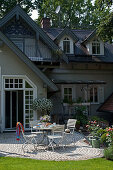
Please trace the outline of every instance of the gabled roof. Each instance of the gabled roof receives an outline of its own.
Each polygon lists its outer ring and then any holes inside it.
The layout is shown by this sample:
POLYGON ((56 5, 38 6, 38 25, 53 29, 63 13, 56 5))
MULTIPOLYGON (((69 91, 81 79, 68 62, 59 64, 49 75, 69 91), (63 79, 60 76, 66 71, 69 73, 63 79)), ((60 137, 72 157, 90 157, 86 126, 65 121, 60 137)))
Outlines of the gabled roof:
POLYGON ((40 69, 38 69, 28 57, 18 48, 17 47, 13 42, 11 42, 0 30, 0 38, 13 52, 18 56, 20 60, 24 62, 35 74, 43 80, 43 82, 47 84, 53 91, 57 91, 58 89, 56 85, 49 79, 47 77, 44 73, 42 73, 40 69))
MULTIPOLYGON (((68 61, 71 62, 79 62, 86 63, 84 62, 88 63, 86 62, 95 63, 112 63, 113 65, 113 45, 106 42, 105 44, 104 42, 104 55, 89 55, 89 54, 86 47, 83 42, 88 41, 96 35, 96 30, 83 30, 71 29, 71 33, 72 31, 74 35, 75 34, 76 38, 77 36, 79 40, 76 42, 74 47, 75 49, 75 54, 69 54, 68 57, 68 61)), ((46 34, 54 41, 63 30, 62 28, 48 28, 50 29, 46 30, 46 34)))
POLYGON ((78 40, 77 36, 71 31, 71 28, 70 30, 67 26, 64 30, 61 30, 63 31, 59 34, 58 35, 55 39, 56 41, 61 39, 62 37, 66 35, 71 37, 73 40, 73 41, 77 42, 78 40))
MULTIPOLYGON (((16 5, 13 9, 0 20, 0 27, 1 27, 5 24, 13 17, 16 15, 17 17, 20 16, 25 20, 27 24, 31 26, 31 28, 35 31, 38 36, 39 33, 39 35, 46 44, 48 44, 49 47, 53 49, 51 50, 59 50, 59 48, 51 39, 43 30, 43 29, 38 26, 31 18, 32 17, 28 17, 30 16, 26 14, 22 8, 18 5, 16 5)), ((62 57, 64 61, 68 63, 68 57, 64 54, 63 53, 62 57)))
POLYGON ((106 112, 113 113, 113 92, 105 101, 98 109, 97 111, 102 112, 106 112))
POLYGON ((85 43, 91 40, 96 34, 96 29, 92 32, 90 33, 92 34, 90 34, 84 39, 82 43, 84 44, 85 43))

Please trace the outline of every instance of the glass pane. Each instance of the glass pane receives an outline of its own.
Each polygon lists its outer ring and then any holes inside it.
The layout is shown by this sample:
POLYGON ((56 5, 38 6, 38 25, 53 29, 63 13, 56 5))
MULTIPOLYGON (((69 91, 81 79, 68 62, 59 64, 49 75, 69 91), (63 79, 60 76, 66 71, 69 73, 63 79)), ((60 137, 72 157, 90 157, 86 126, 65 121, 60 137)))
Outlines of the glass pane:
POLYGON ((64 88, 64 94, 67 94, 67 88, 64 88))
POLYGON ((10 88, 13 88, 13 84, 10 84, 10 88))
POLYGON ((72 102, 72 96, 69 96, 69 102, 72 102))
POLYGON ((23 84, 21 83, 23 83, 22 79, 19 79, 19 83, 23 84))
POLYGON ((18 88, 18 84, 15 84, 15 88, 18 88))
POLYGON ((13 83, 13 79, 10 79, 10 83, 13 83))
POLYGON ((98 102, 98 99, 97 88, 94 88, 94 102, 98 102))
POLYGON ((32 87, 26 80, 25 83, 25 88, 32 88, 32 87))
POLYGON ((5 88, 9 88, 9 84, 5 84, 5 88))
POLYGON ((72 94, 72 88, 69 88, 69 94, 72 94))
POLYGON ((90 102, 93 102, 93 88, 91 88, 90 91, 90 102))
POLYGON ((9 79, 5 79, 5 83, 9 83, 9 79))
POLYGON ((92 44, 92 54, 96 54, 96 46, 93 46, 92 44))
POLYGON ((24 84, 19 84, 19 88, 22 88, 22 85, 24 84))
POLYGON ((100 54, 100 43, 97 47, 97 54, 100 54))
POLYGON ((15 79, 15 83, 18 83, 18 79, 15 79))

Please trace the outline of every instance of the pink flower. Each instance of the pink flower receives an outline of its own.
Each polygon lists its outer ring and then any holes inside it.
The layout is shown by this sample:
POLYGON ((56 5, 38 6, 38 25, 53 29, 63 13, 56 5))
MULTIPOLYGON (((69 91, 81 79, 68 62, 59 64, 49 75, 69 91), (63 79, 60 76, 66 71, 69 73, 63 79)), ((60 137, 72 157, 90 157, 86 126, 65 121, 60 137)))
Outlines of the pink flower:
POLYGON ((109 134, 106 134, 106 136, 109 136, 109 134))
POLYGON ((86 127, 89 127, 89 125, 86 125, 86 127))
POLYGON ((96 126, 99 127, 99 125, 96 126))

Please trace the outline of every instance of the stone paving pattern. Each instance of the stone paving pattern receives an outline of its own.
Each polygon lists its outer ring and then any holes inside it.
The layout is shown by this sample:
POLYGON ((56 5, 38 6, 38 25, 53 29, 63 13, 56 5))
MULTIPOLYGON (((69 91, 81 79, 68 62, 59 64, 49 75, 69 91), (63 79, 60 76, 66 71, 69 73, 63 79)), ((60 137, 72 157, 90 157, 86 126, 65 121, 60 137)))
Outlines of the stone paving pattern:
POLYGON ((54 153, 50 148, 48 151, 46 147, 40 146, 37 147, 37 151, 34 151, 33 147, 32 145, 28 145, 26 148, 25 154, 22 149, 22 142, 23 144, 22 135, 19 142, 16 139, 16 133, 1 133, 0 136, 0 156, 7 156, 14 157, 29 158, 41 160, 53 160, 57 161, 72 160, 83 160, 95 158, 102 157, 103 155, 103 149, 94 148, 85 142, 85 136, 80 133, 76 132, 75 133, 75 146, 72 142, 71 137, 69 137, 70 141, 68 141, 68 146, 67 144, 64 150, 62 147, 56 147, 54 153))

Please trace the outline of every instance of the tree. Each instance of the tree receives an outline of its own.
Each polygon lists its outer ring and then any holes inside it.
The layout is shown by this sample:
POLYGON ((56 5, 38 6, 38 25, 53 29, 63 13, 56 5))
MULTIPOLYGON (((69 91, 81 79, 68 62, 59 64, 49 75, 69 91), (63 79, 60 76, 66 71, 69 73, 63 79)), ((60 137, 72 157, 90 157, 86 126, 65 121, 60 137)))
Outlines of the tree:
POLYGON ((100 36, 102 40, 111 42, 112 44, 113 30, 113 12, 111 11, 112 1, 110 0, 96 0, 95 3, 95 4, 97 7, 96 12, 95 10, 95 15, 96 13, 99 19, 99 24, 97 26, 97 32, 99 36, 100 36))
POLYGON ((95 8, 96 7, 92 5, 91 0, 67 0, 69 1, 65 0, 42 0, 40 1, 39 0, 35 1, 36 6, 37 4, 38 9, 39 17, 37 22, 40 23, 41 20, 44 16, 45 13, 47 18, 48 17, 51 19, 52 23, 52 27, 58 27, 58 26, 63 28, 64 27, 68 26, 72 28, 83 28, 89 25, 89 27, 95 27, 95 25, 93 21, 95 16, 94 17, 93 12, 95 8), (57 14, 56 15, 55 11, 57 7, 58 6, 62 7, 61 8, 60 12, 57 14))
POLYGON ((14 7, 18 4, 25 10, 25 12, 29 13, 30 12, 34 9, 35 9, 35 4, 30 0, 0 0, 0 6, 1 4, 0 11, 0 18, 1 18, 7 13, 14 7))

